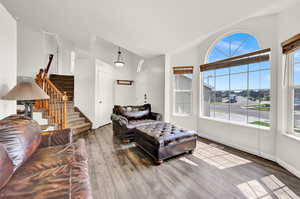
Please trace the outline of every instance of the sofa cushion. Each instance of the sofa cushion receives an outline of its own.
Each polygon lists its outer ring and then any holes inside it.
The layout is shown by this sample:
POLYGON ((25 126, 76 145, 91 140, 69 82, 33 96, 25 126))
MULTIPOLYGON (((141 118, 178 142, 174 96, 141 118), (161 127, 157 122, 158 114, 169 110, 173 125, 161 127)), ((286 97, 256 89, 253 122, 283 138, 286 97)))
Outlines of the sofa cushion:
POLYGON ((8 155, 12 161, 14 166, 14 171, 19 167, 35 152, 39 145, 41 141, 41 137, 40 133, 41 131, 40 127, 37 122, 29 118, 21 116, 14 115, 5 118, 0 121, 0 143, 4 145, 7 151, 8 155))
POLYGON ((141 126, 154 124, 161 123, 161 121, 152 120, 148 119, 144 119, 146 120, 130 120, 127 126, 127 128, 131 129, 136 128, 141 126))
POLYGON ((13 164, 6 151, 3 145, 0 144, 0 189, 4 186, 6 185, 13 173, 14 168, 13 164))
POLYGON ((40 149, 23 165, 18 170, 4 188, 0 192, 0 198, 12 199, 33 198, 39 199, 68 198, 68 199, 83 198, 87 199, 92 198, 88 170, 87 154, 84 140, 80 139, 79 141, 71 145, 47 147, 40 149), (49 151, 45 150, 49 147, 49 151))
POLYGON ((144 104, 146 105, 138 106, 115 106, 114 111, 115 113, 123 116, 130 120, 131 119, 144 119, 148 118, 150 113, 151 113, 151 105, 149 104, 144 104))
POLYGON ((36 151, 36 152, 33 156, 29 158, 27 162, 18 169, 18 173, 21 175, 27 175, 30 173, 34 173, 61 165, 65 165, 70 163, 74 161, 87 161, 87 153, 85 149, 85 143, 83 139, 79 139, 78 141, 71 145, 61 145, 42 148, 36 151))

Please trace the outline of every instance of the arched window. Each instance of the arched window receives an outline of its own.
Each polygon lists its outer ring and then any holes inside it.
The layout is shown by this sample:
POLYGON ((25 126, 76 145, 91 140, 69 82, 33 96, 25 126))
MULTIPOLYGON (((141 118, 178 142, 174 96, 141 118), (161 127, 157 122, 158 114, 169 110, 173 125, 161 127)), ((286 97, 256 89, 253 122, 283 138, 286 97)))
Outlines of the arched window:
POLYGON ((231 57, 240 55, 259 50, 260 46, 256 38, 253 36, 249 34, 245 33, 235 33, 224 38, 220 41, 215 44, 212 49, 209 55, 207 62, 212 62, 224 59, 231 57))
MULTIPOLYGON (((270 126, 270 108, 271 104, 270 97, 270 65, 269 61, 259 61, 255 62, 250 62, 246 64, 219 68, 220 69, 208 70, 203 72, 203 92, 204 98, 202 115, 204 116, 216 118, 224 120, 228 120, 240 123, 246 123, 254 125, 266 126, 270 126)), ((260 50, 260 45, 255 37, 246 33, 236 33, 225 37, 219 41, 211 48, 207 58, 208 63, 214 62, 260 50)))

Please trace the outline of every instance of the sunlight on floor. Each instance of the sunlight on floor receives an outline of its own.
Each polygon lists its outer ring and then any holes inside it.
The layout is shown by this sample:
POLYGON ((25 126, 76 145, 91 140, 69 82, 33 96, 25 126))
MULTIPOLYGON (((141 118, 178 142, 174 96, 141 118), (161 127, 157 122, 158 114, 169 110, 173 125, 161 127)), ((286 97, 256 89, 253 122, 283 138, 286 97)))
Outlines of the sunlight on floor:
POLYGON ((260 179, 260 181, 256 180, 248 181, 248 182, 237 185, 237 186, 246 198, 251 199, 265 199, 274 198, 274 194, 277 198, 282 199, 300 199, 300 197, 298 196, 283 183, 277 178, 273 175, 272 175, 264 177, 260 179))
POLYGON ((190 160, 184 157, 180 158, 179 159, 179 160, 184 162, 193 166, 197 166, 199 165, 190 160))
POLYGON ((193 154, 193 156, 194 156, 204 161, 209 164, 218 168, 219 169, 225 169, 245 164, 252 162, 250 161, 245 159, 237 156, 226 151, 222 150, 220 146, 215 144, 206 144, 202 142, 197 142, 197 146, 193 154))

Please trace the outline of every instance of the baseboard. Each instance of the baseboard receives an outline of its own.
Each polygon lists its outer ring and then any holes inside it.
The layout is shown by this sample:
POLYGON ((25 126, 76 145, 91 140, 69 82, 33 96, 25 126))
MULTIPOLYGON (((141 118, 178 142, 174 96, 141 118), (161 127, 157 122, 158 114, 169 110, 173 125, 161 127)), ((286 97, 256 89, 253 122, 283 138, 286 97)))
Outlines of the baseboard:
POLYGON ((261 157, 261 154, 257 152, 259 151, 253 150, 251 150, 249 146, 245 146, 237 145, 233 143, 227 142, 217 137, 208 135, 200 134, 198 132, 198 136, 204 138, 214 141, 227 146, 243 151, 251 154, 256 155, 261 157))
POLYGON ((300 178, 300 171, 284 161, 280 159, 277 159, 277 163, 279 164, 286 169, 299 178, 300 178))

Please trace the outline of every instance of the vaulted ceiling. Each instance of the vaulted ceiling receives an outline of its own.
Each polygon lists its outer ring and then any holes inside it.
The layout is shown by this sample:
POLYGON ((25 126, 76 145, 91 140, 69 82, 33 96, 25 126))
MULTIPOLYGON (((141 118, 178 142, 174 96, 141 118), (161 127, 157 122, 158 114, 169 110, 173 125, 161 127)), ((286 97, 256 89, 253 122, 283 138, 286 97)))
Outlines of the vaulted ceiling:
POLYGON ((21 0, 0 0, 5 7, 17 18, 26 23, 45 31, 56 33, 72 41, 79 46, 87 46, 93 37, 100 37, 104 39, 138 54, 142 56, 149 56, 171 52, 206 35, 216 31, 229 24, 234 23, 252 16, 272 13, 277 12, 281 9, 299 0, 21 0))

